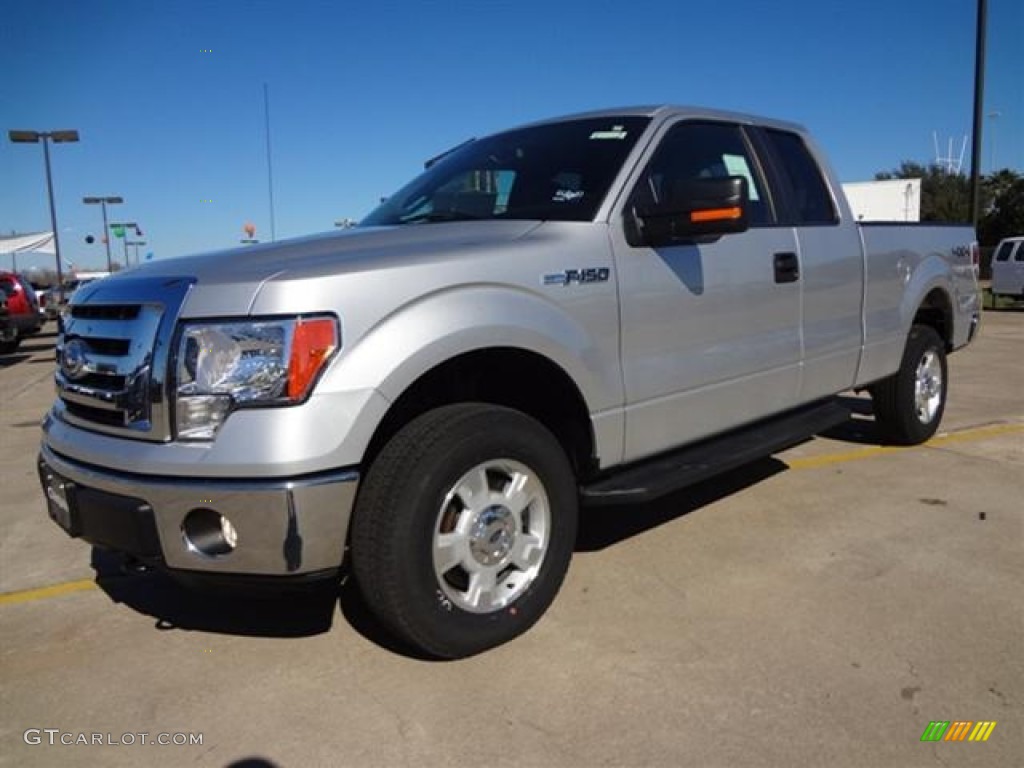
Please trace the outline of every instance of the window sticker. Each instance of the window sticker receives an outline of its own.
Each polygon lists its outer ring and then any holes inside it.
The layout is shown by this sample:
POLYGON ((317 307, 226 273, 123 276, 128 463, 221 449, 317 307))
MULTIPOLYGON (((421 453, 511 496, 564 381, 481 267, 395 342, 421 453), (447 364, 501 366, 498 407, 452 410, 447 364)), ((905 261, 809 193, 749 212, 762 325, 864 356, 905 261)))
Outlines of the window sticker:
POLYGON ((611 130, 604 130, 592 132, 589 137, 592 140, 621 140, 627 138, 628 133, 622 125, 614 125, 611 130))
POLYGON ((582 199, 586 193, 582 190, 562 189, 558 189, 552 198, 552 202, 573 202, 582 199))
POLYGON ((743 177, 748 181, 749 193, 749 199, 752 201, 758 201, 759 197, 752 173, 745 157, 741 155, 737 155, 723 154, 722 159, 727 171, 730 176, 739 176, 743 177))

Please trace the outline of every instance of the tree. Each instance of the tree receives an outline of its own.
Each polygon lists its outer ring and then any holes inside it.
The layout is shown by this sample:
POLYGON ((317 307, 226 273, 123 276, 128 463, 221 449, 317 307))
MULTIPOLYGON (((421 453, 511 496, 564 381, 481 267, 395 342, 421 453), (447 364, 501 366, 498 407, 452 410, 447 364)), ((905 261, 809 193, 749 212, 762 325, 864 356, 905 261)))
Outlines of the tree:
POLYGON ((948 171, 937 165, 924 166, 912 161, 903 161, 897 169, 876 173, 875 180, 908 179, 921 178, 921 221, 960 222, 970 221, 969 201, 970 197, 970 181, 966 176, 948 171))
POLYGON ((1016 182, 1022 178, 1017 172, 1009 169, 1003 169, 995 173, 982 177, 982 181, 983 199, 989 200, 989 205, 985 213, 994 206, 995 202, 999 197, 1007 192, 1016 182))
POLYGON ((995 245, 1000 240, 1006 237, 1024 234, 1024 177, 1010 171, 1002 171, 997 175, 1008 174, 1001 179, 1004 184, 994 196, 978 226, 979 241, 984 245, 995 245))

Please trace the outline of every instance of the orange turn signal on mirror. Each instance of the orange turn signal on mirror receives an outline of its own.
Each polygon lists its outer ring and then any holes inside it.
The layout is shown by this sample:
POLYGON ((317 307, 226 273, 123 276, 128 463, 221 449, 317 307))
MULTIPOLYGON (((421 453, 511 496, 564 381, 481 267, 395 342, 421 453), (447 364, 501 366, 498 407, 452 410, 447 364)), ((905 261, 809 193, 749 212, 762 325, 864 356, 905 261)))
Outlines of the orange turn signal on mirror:
POLYGON ((306 395, 309 388, 332 353, 338 347, 337 326, 334 318, 315 318, 307 319, 299 318, 295 323, 292 341, 292 348, 289 363, 287 392, 289 399, 300 399, 306 395))
POLYGON ((690 219, 692 223, 697 223, 740 219, 742 215, 742 209, 739 207, 724 208, 701 210, 691 212, 690 219))

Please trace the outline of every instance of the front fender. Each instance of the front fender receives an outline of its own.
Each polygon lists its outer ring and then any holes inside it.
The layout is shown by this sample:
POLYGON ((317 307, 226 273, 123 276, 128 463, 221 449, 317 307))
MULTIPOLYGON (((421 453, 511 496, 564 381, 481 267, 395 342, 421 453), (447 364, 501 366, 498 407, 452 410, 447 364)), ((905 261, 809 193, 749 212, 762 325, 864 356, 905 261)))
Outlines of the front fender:
POLYGON ((420 376, 440 364, 466 352, 497 347, 517 348, 540 354, 562 368, 575 381, 591 413, 623 405, 622 380, 616 365, 617 340, 612 328, 589 329, 560 306, 521 288, 482 284, 442 289, 405 305, 383 318, 357 340, 325 375, 321 388, 375 389, 393 401, 420 376))

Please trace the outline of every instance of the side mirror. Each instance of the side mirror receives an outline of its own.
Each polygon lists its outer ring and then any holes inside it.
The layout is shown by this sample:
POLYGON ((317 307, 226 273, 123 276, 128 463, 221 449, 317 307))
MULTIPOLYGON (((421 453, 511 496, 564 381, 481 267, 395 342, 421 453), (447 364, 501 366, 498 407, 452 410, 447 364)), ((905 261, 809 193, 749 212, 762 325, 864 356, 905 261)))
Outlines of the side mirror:
POLYGON ((695 179, 675 182, 667 192, 667 199, 657 204, 635 208, 635 212, 640 238, 645 245, 656 247, 746 231, 748 227, 748 185, 745 177, 734 176, 721 178, 695 179))

